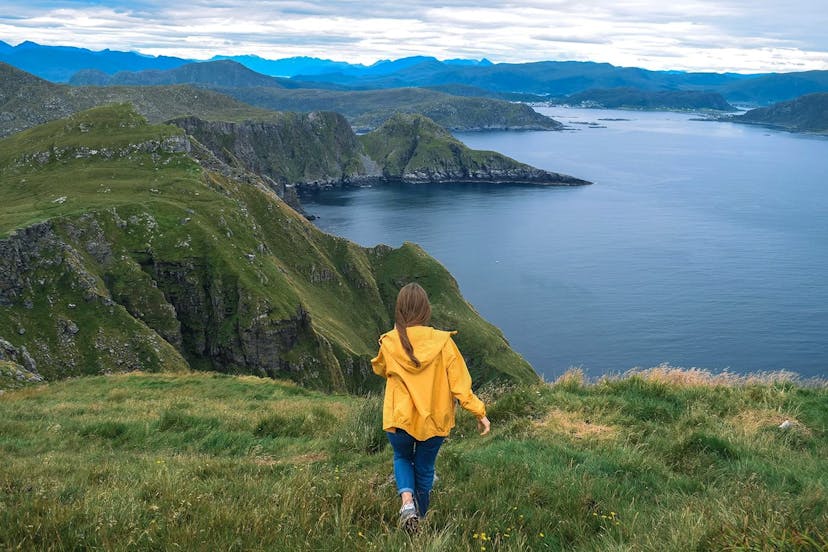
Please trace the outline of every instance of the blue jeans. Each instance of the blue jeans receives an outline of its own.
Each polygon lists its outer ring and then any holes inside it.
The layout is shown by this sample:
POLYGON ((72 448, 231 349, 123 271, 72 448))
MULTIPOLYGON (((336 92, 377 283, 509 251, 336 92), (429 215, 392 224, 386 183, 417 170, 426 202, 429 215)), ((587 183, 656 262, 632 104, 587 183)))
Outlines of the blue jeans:
POLYGON ((419 515, 423 518, 426 514, 429 506, 430 494, 434 481, 435 461, 440 448, 445 438, 441 436, 432 437, 424 441, 418 441, 401 429, 397 428, 395 432, 386 432, 394 453, 394 470, 398 493, 409 492, 413 494, 419 515))

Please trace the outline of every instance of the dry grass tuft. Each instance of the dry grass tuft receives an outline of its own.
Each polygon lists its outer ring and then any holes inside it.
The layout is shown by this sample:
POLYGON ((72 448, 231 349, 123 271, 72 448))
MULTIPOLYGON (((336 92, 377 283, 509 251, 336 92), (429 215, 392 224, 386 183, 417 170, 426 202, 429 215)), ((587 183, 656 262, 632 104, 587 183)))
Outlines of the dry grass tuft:
POLYGON ((534 423, 535 428, 545 432, 568 436, 575 439, 591 439, 604 440, 613 439, 617 434, 617 428, 614 426, 597 423, 590 419, 585 418, 583 412, 573 412, 557 409, 553 409, 542 419, 534 423))
POLYGON ((725 371, 716 373, 704 369, 694 368, 680 368, 664 363, 655 367, 646 369, 636 368, 628 371, 618 376, 602 376, 603 380, 616 380, 637 377, 649 382, 675 386, 707 387, 724 386, 731 387, 753 385, 764 385, 784 383, 791 383, 803 386, 828 387, 828 380, 818 378, 802 379, 796 372, 784 371, 762 372, 746 374, 739 374, 725 371))
POLYGON ((790 429, 795 429, 801 434, 806 436, 810 435, 810 430, 792 414, 769 409, 746 409, 731 417, 726 421, 738 432, 750 437, 754 436, 763 430, 771 428, 778 428, 783 422, 788 421, 791 423, 790 429))
POLYGON ((580 368, 573 368, 568 369, 565 373, 560 376, 554 381, 553 385, 570 388, 571 387, 582 387, 586 385, 587 381, 584 371, 580 368))

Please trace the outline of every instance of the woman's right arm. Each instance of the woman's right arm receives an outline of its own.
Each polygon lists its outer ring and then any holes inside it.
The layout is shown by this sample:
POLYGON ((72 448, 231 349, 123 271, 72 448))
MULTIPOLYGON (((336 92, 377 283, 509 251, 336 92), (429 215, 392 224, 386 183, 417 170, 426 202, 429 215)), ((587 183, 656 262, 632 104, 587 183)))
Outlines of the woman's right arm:
POLYGON ((481 422, 485 419, 487 423, 485 404, 471 391, 472 380, 465 362, 453 339, 449 338, 447 345, 448 349, 447 372, 450 389, 452 394, 460 403, 462 407, 472 413, 481 422))

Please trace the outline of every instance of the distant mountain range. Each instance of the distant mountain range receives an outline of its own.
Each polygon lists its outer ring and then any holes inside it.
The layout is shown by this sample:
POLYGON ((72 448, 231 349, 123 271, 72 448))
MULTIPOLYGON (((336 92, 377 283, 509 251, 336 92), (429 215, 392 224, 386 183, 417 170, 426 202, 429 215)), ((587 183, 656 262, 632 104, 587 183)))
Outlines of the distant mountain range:
MULTIPOLYGON (((565 61, 550 61, 515 64, 502 63, 494 64, 486 60, 438 60, 432 57, 417 56, 393 60, 382 60, 368 66, 307 57, 298 57, 275 60, 246 55, 242 56, 218 56, 215 60, 230 59, 266 76, 291 78, 276 81, 288 88, 347 89, 359 90, 410 87, 430 87, 446 92, 462 91, 461 95, 520 100, 532 100, 527 95, 543 98, 558 98, 596 89, 632 88, 643 91, 700 91, 720 93, 727 101, 762 105, 791 99, 805 94, 828 91, 828 71, 813 71, 775 74, 693 73, 678 71, 652 71, 640 68, 618 67, 605 63, 565 61)), ((174 69, 195 61, 169 57, 151 57, 132 52, 103 51, 95 52, 81 48, 39 45, 32 42, 25 42, 15 46, 0 42, 0 60, 54 82, 68 82, 77 71, 94 69, 97 73, 84 73, 84 82, 91 84, 94 76, 100 79, 102 74, 113 75, 119 72, 174 69)))
POLYGON ((408 57, 395 60, 381 60, 371 65, 353 64, 309 57, 295 57, 276 60, 269 60, 253 55, 243 55, 241 56, 215 56, 212 60, 230 59, 246 66, 255 71, 272 76, 292 77, 298 75, 305 75, 311 77, 315 75, 337 73, 354 76, 376 76, 389 75, 401 70, 427 62, 441 63, 450 66, 488 66, 493 64, 487 59, 478 60, 456 59, 440 61, 433 57, 419 56, 408 57))
POLYGON ((144 55, 134 52, 125 52, 108 50, 94 51, 82 48, 63 46, 43 46, 28 40, 13 47, 6 43, 0 41, 0 60, 50 81, 57 82, 67 82, 75 72, 85 69, 95 69, 110 74, 123 70, 138 71, 150 69, 161 70, 174 68, 193 61, 179 58, 162 56, 158 57, 144 55))

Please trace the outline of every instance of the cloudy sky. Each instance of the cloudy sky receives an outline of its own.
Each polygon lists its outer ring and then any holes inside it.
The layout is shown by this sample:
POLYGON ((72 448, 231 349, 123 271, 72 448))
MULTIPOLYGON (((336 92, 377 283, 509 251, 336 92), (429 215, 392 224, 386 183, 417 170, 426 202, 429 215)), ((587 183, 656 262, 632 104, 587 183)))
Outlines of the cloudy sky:
POLYGON ((70 45, 94 49, 135 50, 146 54, 205 59, 217 54, 254 54, 273 59, 302 55, 365 63, 414 55, 430 55, 440 58, 487 58, 497 63, 548 60, 588 60, 655 69, 667 69, 754 72, 828 69, 828 0, 591 0, 587 1, 529 0, 518 2, 489 2, 485 0, 414 0, 387 3, 380 0, 280 1, 193 0, 186 2, 151 0, 120 1, 0 1, 0 39, 13 45, 26 40, 52 45, 70 45))

